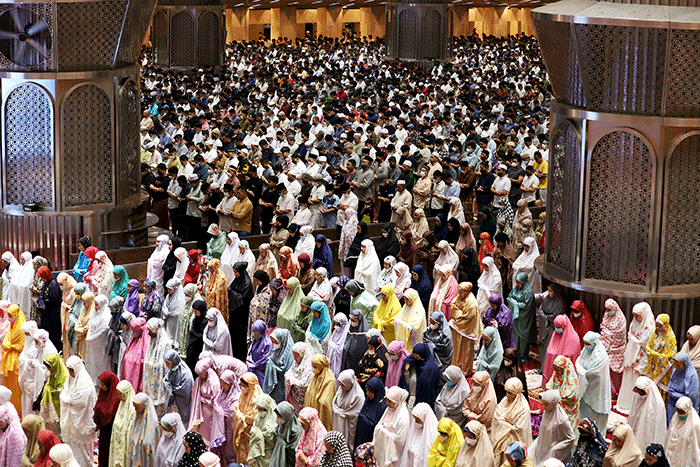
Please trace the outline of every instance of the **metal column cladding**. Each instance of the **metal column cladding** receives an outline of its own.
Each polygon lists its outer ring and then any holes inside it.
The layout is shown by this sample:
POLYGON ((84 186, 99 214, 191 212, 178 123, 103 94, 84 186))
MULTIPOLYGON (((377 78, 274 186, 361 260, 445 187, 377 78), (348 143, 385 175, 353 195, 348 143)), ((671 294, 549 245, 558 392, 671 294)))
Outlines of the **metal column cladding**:
POLYGON ((77 237, 90 234, 99 248, 114 248, 130 244, 136 232, 126 225, 143 225, 144 211, 140 209, 138 125, 140 117, 137 62, 141 45, 157 0, 99 0, 24 2, 0 0, 0 78, 2 153, 0 164, 0 248, 16 253, 37 250, 50 261, 54 269, 68 268, 77 237))
POLYGON ((601 317, 605 297, 615 297, 629 310, 633 304, 646 299, 657 313, 668 312, 676 329, 685 329, 695 322, 692 310, 700 306, 700 232, 694 226, 700 224, 700 210, 694 208, 700 201, 700 130, 700 75, 697 71, 700 52, 700 0, 690 0, 681 7, 678 2, 663 0, 649 6, 646 1, 612 2, 569 0, 542 6, 531 13, 555 97, 552 107, 546 252, 538 267, 544 276, 570 288, 570 296, 589 301, 593 312, 601 317))
POLYGON ((392 1, 386 3, 385 12, 386 40, 386 50, 387 58, 398 60, 427 63, 449 59, 452 55, 452 21, 453 8, 452 3, 440 0, 392 1))

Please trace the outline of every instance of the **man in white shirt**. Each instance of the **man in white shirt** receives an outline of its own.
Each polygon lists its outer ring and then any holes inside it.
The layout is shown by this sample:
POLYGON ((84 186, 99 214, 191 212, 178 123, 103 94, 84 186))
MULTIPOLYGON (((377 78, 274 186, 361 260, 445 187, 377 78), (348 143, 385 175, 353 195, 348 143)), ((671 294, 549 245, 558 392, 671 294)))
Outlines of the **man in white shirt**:
POLYGON ((224 197, 215 209, 216 212, 219 217, 219 226, 221 230, 227 233, 231 231, 232 225, 232 218, 230 214, 233 207, 238 200, 238 199, 234 194, 233 186, 230 184, 223 185, 224 197))
POLYGON ((308 198, 303 197, 298 200, 299 202, 299 209, 292 220, 291 224, 292 223, 299 225, 299 226, 312 225, 312 214, 309 208, 309 202, 308 198))
POLYGON ((528 165, 525 170, 526 171, 526 175, 521 183, 522 199, 526 201, 530 207, 534 206, 536 198, 536 193, 540 182, 539 178, 535 175, 535 171, 533 165, 528 165))
POLYGON ((339 191, 342 193, 338 205, 337 226, 342 227, 344 223, 345 219, 345 211, 350 208, 353 208, 357 212, 359 201, 356 195, 352 191, 350 186, 347 182, 340 185, 339 191))
POLYGON ((286 216, 291 219, 294 215, 295 198, 289 193, 287 188, 285 184, 280 183, 277 186, 278 191, 280 191, 282 195, 279 199, 276 206, 275 211, 275 220, 277 216, 286 216))
POLYGON ((323 228, 323 216, 321 212, 322 205, 321 203, 326 191, 323 182, 322 176, 318 173, 313 175, 313 185, 309 197, 309 208, 312 214, 312 223, 313 229, 319 229, 323 228))
POLYGON ((443 201, 444 194, 445 184, 442 180, 442 173, 440 170, 436 170, 432 175, 433 179, 432 200, 431 198, 430 205, 431 211, 430 216, 436 216, 438 212, 442 212, 444 204, 444 199, 443 201))
POLYGON ((286 184, 290 195, 295 199, 300 193, 302 188, 300 183, 297 179, 297 177, 294 173, 290 172, 288 175, 288 183, 286 184))
POLYGON ((500 164, 496 170, 497 176, 491 187, 491 191, 494 195, 493 202, 493 207, 499 209, 505 206, 506 203, 509 203, 508 195, 511 187, 511 182, 507 175, 507 169, 505 164, 500 164))

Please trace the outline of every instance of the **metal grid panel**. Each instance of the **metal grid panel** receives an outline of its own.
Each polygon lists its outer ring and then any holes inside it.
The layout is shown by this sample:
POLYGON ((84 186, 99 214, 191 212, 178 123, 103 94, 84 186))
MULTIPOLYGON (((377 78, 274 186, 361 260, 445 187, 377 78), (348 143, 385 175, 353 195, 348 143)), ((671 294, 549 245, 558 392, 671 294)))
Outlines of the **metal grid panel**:
POLYGON ((581 71, 588 110, 645 115, 662 115, 662 100, 665 71, 665 60, 668 31, 664 29, 640 28, 602 25, 574 24, 574 29, 578 46, 581 71))
POLYGON ((700 223, 700 211, 696 210, 700 202, 700 193, 697 189, 700 185, 700 135, 696 134, 682 140, 674 150, 668 162, 665 184, 665 203, 663 229, 664 246, 661 265, 661 286, 700 284, 700 232, 697 228, 700 223), (683 189, 688 186, 692 189, 683 189))
POLYGON ((385 13, 385 21, 386 53, 388 57, 395 57, 395 51, 397 42, 396 31, 396 6, 391 5, 387 5, 385 13))
POLYGON ((168 34, 169 30, 168 23, 168 17, 166 11, 161 10, 156 12, 153 19, 152 34, 152 39, 154 59, 155 63, 160 64, 167 65, 169 56, 168 45, 168 34))
POLYGON ((208 67, 214 66, 220 64, 220 51, 221 35, 219 31, 219 20, 216 14, 210 11, 205 11, 199 16, 198 25, 198 56, 199 66, 208 67))
POLYGON ((46 92, 36 85, 30 84, 23 84, 14 89, 7 98, 5 109, 5 168, 6 204, 15 205, 23 205, 37 203, 53 208, 54 178, 53 174, 54 160, 52 103, 46 92))
POLYGON ((123 200, 139 192, 140 169, 139 140, 139 94, 138 87, 134 81, 129 80, 119 88, 119 149, 117 161, 119 200, 123 200))
POLYGON ((576 53, 569 53, 571 48, 569 44, 571 41, 569 24, 562 22, 555 22, 533 18, 533 23, 536 29, 538 41, 540 45, 544 61, 548 72, 552 87, 553 92, 557 100, 576 105, 568 100, 569 84, 566 79, 567 75, 566 71, 570 68, 571 62, 575 59, 576 53))
POLYGON ((104 0, 106 1, 93 2, 57 3, 58 45, 58 64, 60 71, 84 71, 114 68, 123 24, 129 0, 104 0))
POLYGON ((671 44, 669 62, 669 71, 667 87, 667 95, 665 113, 670 116, 696 118, 700 117, 700 89, 697 85, 697 71, 700 67, 700 31, 694 30, 673 30, 671 34, 671 44))
POLYGON ((436 9, 428 9, 425 14, 423 20, 423 39, 422 43, 423 47, 423 59, 440 59, 442 52, 442 15, 436 9))
POLYGON ((566 120, 554 132, 548 188, 551 192, 550 207, 548 211, 549 223, 549 237, 547 249, 549 259, 552 263, 573 274, 575 270, 576 256, 576 239, 578 231, 578 217, 580 209, 579 199, 581 167, 580 140, 572 123, 566 120))
POLYGON ((419 42, 417 39, 419 36, 419 18, 417 12, 407 7, 400 12, 398 16, 398 56, 402 59, 419 59, 418 50, 419 42))
POLYGON ((63 140, 63 151, 62 160, 63 172, 62 185, 63 205, 67 207, 85 205, 113 203, 112 109, 108 95, 98 86, 91 84, 85 84, 74 89, 65 100, 62 122, 63 140))
POLYGON ((649 240, 651 220, 652 184, 655 175, 654 162, 650 150, 640 137, 629 131, 614 131, 602 137, 592 150, 588 202, 588 212, 585 274, 586 278, 640 285, 648 285, 650 272, 649 263, 649 240))
POLYGON ((4 40, 0 42, 0 68, 4 70, 23 71, 29 70, 40 71, 46 71, 53 70, 54 65, 53 56, 54 32, 53 9, 53 3, 25 3, 20 5, 4 4, 0 5, 0 18, 2 22, 2 29, 13 30, 34 29, 35 33, 29 36, 40 44, 45 55, 30 47, 24 46, 25 56, 22 61, 12 57, 21 45, 18 41, 4 40), (13 14, 20 23, 15 24, 12 18, 13 14), (9 10, 14 10, 14 14, 4 13, 9 10))
POLYGON ((135 63, 138 59, 141 45, 150 21, 156 2, 155 0, 133 0, 129 2, 129 10, 124 23, 117 59, 117 63, 126 64, 135 63))
POLYGON ((170 66, 185 66, 192 67, 196 65, 195 51, 196 29, 195 17, 190 13, 186 11, 182 11, 173 16, 171 20, 170 31, 170 66))

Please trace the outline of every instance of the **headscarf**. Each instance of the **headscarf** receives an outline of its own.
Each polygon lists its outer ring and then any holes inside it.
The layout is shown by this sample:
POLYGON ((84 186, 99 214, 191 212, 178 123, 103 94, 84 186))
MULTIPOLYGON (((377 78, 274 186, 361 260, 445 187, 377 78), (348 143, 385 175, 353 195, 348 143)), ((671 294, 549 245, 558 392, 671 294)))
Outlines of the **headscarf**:
POLYGON ((198 460, 200 464, 204 467, 221 467, 220 463, 221 459, 215 454, 208 451, 201 454, 198 460))
POLYGON ((577 466, 584 467, 598 467, 602 465, 606 453, 608 449, 608 444, 604 436, 596 425, 593 420, 586 418, 579 422, 578 429, 580 433, 578 443, 573 453, 570 463, 577 466))
POLYGON ((434 311, 430 316, 430 320, 435 321, 438 325, 436 329, 433 329, 429 326, 423 334, 423 342, 431 346, 431 350, 435 357, 441 371, 444 371, 451 364, 453 352, 452 334, 444 314, 440 311, 434 311))
POLYGON ((292 406, 288 402, 283 401, 274 409, 275 413, 281 417, 284 421, 283 425, 278 425, 275 435, 275 446, 270 460, 270 464, 276 466, 289 466, 289 460, 293 455, 301 435, 302 429, 292 406))
POLYGON ((367 348, 367 338, 366 334, 369 328, 364 315, 358 308, 350 311, 349 321, 350 325, 343 350, 343 355, 341 368, 352 368, 358 375, 360 370, 359 363, 367 348), (356 326, 352 324, 351 317, 355 318, 358 323, 356 326))
POLYGON ((323 234, 317 234, 314 241, 321 244, 321 247, 315 246, 313 253, 313 268, 323 267, 327 270, 330 276, 334 276, 334 266, 333 255, 327 239, 323 234))
POLYGON ((440 418, 447 417, 451 419, 460 426, 464 425, 465 419, 462 410, 465 401, 471 390, 469 385, 460 367, 453 365, 449 365, 442 375, 446 381, 439 394, 436 400, 435 407, 435 415, 440 418))
POLYGON ((97 425, 101 427, 113 422, 120 402, 117 386, 119 382, 117 375, 109 371, 105 371, 99 376, 99 380, 107 387, 107 393, 99 389, 97 396, 97 401, 95 405, 93 418, 97 425))
POLYGON ((5 427, 2 431, 2 435, 0 438, 0 464, 4 467, 20 467, 22 464, 22 457, 25 451, 27 443, 27 437, 22 429, 22 425, 17 414, 12 411, 6 403, 0 407, 0 420, 4 423, 5 427))
MULTIPOLYGON (((679 352, 674 356, 674 360, 682 362, 685 368, 681 369, 674 367, 668 386, 669 398, 669 409, 676 400, 676 394, 681 394, 690 398, 696 412, 698 411, 699 385, 697 374, 693 367, 689 356, 683 352, 679 352)), ((667 422, 670 422, 670 417, 667 416, 667 422)))
POLYGON ((295 277, 292 277, 287 280, 287 287, 291 288, 292 292, 287 294, 280 306, 277 315, 278 326, 286 329, 291 330, 293 324, 296 320, 301 310, 300 300, 304 295, 299 279, 295 277))
POLYGON ((405 290, 405 303, 398 315, 395 318, 395 337, 405 343, 409 351, 418 343, 422 340, 422 336, 425 331, 427 326, 426 319, 426 313, 417 291, 412 289, 405 290))
POLYGON ((448 226, 447 217, 445 213, 439 212, 436 217, 439 222, 437 222, 432 233, 438 241, 442 241, 446 238, 448 230, 448 226))
POLYGON ((127 295, 124 306, 125 311, 131 312, 134 316, 138 316, 140 312, 139 309, 140 299, 139 290, 140 284, 137 279, 130 279, 127 284, 127 286, 132 286, 132 292, 129 294, 127 290, 127 295))
POLYGON ((144 289, 144 299, 141 304, 141 316, 147 319, 154 317, 160 317, 162 309, 163 300, 159 291, 158 290, 158 284, 153 278, 147 278, 144 282, 144 286, 150 290, 147 294, 144 289))
POLYGON ((283 246, 280 250, 280 256, 281 260, 279 268, 279 277, 286 281, 293 279, 300 267, 299 263, 296 256, 291 248, 287 246, 283 246))
POLYGON ((626 319, 624 315, 616 301, 608 298, 605 302, 605 312, 601 324, 601 342, 605 348, 610 360, 610 369, 616 373, 622 373, 623 369, 625 348, 627 335, 626 331, 627 327, 626 319))
POLYGON ((116 389, 123 397, 117 409, 113 424, 110 442, 110 448, 109 465, 120 465, 124 467, 128 465, 131 453, 130 445, 131 443, 131 434, 136 414, 135 408, 133 407, 134 391, 132 385, 126 380, 122 380, 117 384, 116 389))
POLYGON ((552 374, 554 360, 558 356, 562 355, 575 362, 578 357, 581 349, 580 340, 567 316, 562 314, 557 316, 554 320, 555 329, 558 328, 564 329, 562 333, 555 332, 552 336, 547 349, 546 356, 542 371, 543 381, 548 381, 552 374))
POLYGON ((476 251, 477 247, 477 243, 475 238, 473 232, 471 225, 466 222, 460 223, 460 236, 458 241, 455 247, 455 251, 461 251, 466 248, 469 247, 476 251))
POLYGON ((134 403, 138 403, 144 409, 142 413, 136 413, 131 438, 132 445, 130 454, 131 460, 135 465, 140 465, 145 466, 152 465, 155 457, 155 451, 160 437, 160 433, 158 427, 158 418, 155 407, 151 398, 145 393, 139 393, 134 396, 134 403))
POLYGON ((156 448, 154 462, 154 466, 172 467, 176 465, 185 452, 182 441, 186 432, 186 429, 183 424, 180 415, 176 412, 164 414, 160 421, 160 425, 170 433, 174 433, 170 436, 162 435, 156 448))
MULTIPOLYGON (((248 462, 252 464, 257 459, 270 457, 273 446, 270 441, 274 441, 274 437, 277 426, 275 409, 276 405, 275 401, 267 394, 261 394, 255 399, 254 408, 258 410, 254 418, 253 425, 253 429, 251 429, 251 437, 248 454, 248 462), (261 413, 260 409, 264 409, 264 414, 261 413)), ((239 442, 235 445, 239 446, 239 442)))
POLYGON ((185 278, 183 282, 186 285, 192 283, 196 284, 199 278, 200 272, 200 267, 199 263, 200 259, 200 254, 199 250, 195 249, 191 249, 186 253, 189 258, 189 263, 187 269, 185 273, 185 278))
POLYGON ((72 448, 67 444, 56 444, 49 452, 49 457, 54 463, 58 463, 62 467, 81 467, 75 459, 72 448))
POLYGON ((258 339, 252 339, 250 343, 246 361, 249 371, 254 372, 260 379, 264 377, 265 367, 272 351, 272 344, 267 332, 268 328, 265 322, 259 319, 254 322, 251 326, 251 330, 259 333, 261 337, 258 339))
POLYGON ((454 466, 460 449, 464 441, 464 437, 460 428, 455 422, 448 418, 443 418, 438 423, 437 427, 438 435, 431 447, 428 458, 428 465, 438 467, 447 467, 454 466), (446 439, 442 438, 446 435, 446 439))
POLYGON ((331 327, 330 318, 328 308, 325 303, 318 301, 314 301, 311 306, 310 309, 319 313, 319 317, 313 316, 308 329, 309 334, 319 342, 323 342, 329 334, 331 327))
POLYGON ((146 327, 146 320, 143 318, 136 318, 131 321, 130 326, 132 333, 132 337, 124 353, 121 370, 121 379, 125 379, 131 382, 135 390, 141 390, 143 386, 143 364, 150 339, 146 327), (140 330, 140 334, 136 333, 140 330))
POLYGON ((190 410, 190 404, 192 389, 194 383, 194 379, 191 370, 182 360, 178 352, 171 348, 166 350, 162 360, 171 362, 171 369, 166 368, 163 381, 168 395, 167 400, 174 396, 182 419, 189 424, 190 410), (177 399, 187 399, 186 409, 179 404, 177 399))
POLYGON ((566 413, 560 404, 560 399, 559 391, 555 390, 546 390, 541 396, 543 403, 553 408, 549 411, 545 409, 543 414, 538 438, 533 443, 530 448, 531 459, 536 466, 540 466, 546 460, 551 457, 564 461, 568 461, 575 441, 573 428, 566 413))
POLYGON ((440 311, 446 316, 448 320, 451 319, 451 302, 457 297, 459 289, 458 283, 452 273, 450 266, 436 266, 435 271, 440 273, 436 278, 435 286, 430 297, 428 312, 431 314, 436 311, 440 311))
POLYGON ((514 441, 518 441, 530 446, 532 442, 532 434, 529 403, 527 398, 522 393, 523 389, 523 385, 519 378, 510 378, 505 383, 505 388, 506 394, 496 408, 492 428, 492 440, 494 453, 498 456, 505 452, 514 441), (512 400, 507 396, 510 394, 514 395, 512 400))
POLYGON ((163 384, 163 380, 168 370, 164 362, 164 358, 166 351, 172 347, 172 343, 163 326, 163 320, 159 318, 151 318, 147 323, 147 331, 156 333, 156 337, 150 338, 144 360, 144 390, 152 400, 153 404, 159 406, 167 403, 167 391, 163 384))
POLYGON ((681 352, 688 354, 694 367, 696 368, 696 372, 700 367, 700 345, 697 344, 700 343, 700 326, 696 325, 690 327, 687 332, 694 338, 696 342, 695 346, 691 350, 689 340, 686 340, 681 348, 681 352))
POLYGON ((332 404, 332 409, 334 414, 333 421, 333 429, 344 433, 349 447, 353 445, 354 441, 357 424, 357 417, 365 401, 365 395, 355 376, 355 372, 351 369, 341 371, 337 379, 338 383, 343 386, 337 389, 332 404))
POLYGON ((633 393, 630 413, 627 422, 633 430, 639 443, 646 445, 655 441, 666 438, 667 427, 666 420, 664 416, 666 410, 665 403, 656 385, 651 379, 645 376, 639 376, 635 383, 635 387, 644 392, 644 396, 636 392, 633 393))
POLYGON ((37 443, 40 447, 39 453, 32 467, 50 467, 53 463, 49 456, 50 450, 60 442, 59 438, 51 431, 45 429, 38 434, 37 439, 37 443))
POLYGON ((376 461, 374 455, 374 446, 372 442, 367 442, 360 445, 355 449, 354 454, 354 458, 356 462, 355 466, 370 467, 376 467, 376 461))
MULTIPOLYGON (((661 444, 655 443, 651 443, 646 449, 645 455, 652 457, 656 459, 656 463, 653 464, 653 467, 671 467, 667 459, 665 453, 664 448, 661 444)), ((652 467, 644 460, 640 465, 640 467, 652 467)))
POLYGON ((357 243, 357 249, 359 252, 359 243, 367 237, 367 224, 363 222, 358 223, 357 212, 355 208, 351 207, 345 210, 345 219, 341 229, 340 240, 338 248, 338 258, 342 261, 346 259, 352 247, 354 246, 356 237, 360 237, 357 243), (362 233, 358 234, 357 229, 358 225, 360 226, 362 233))
POLYGON ((576 366, 580 398, 584 402, 597 413, 604 414, 609 413, 611 406, 611 388, 609 368, 609 361, 607 353, 603 345, 600 340, 600 335, 594 332, 588 332, 584 337, 584 347, 579 357, 576 361, 576 366))
POLYGON ((385 396, 385 386, 381 379, 376 377, 371 377, 365 384, 365 390, 370 392, 375 395, 373 399, 367 397, 358 415, 358 423, 355 442, 356 446, 373 438, 374 428, 379 421, 387 407, 385 396))
POLYGON ((263 391, 268 394, 276 387, 279 382, 279 377, 291 368, 292 363, 294 360, 292 349, 293 344, 290 332, 286 329, 276 328, 272 334, 280 343, 279 349, 273 349, 272 353, 267 363, 264 381, 262 387, 263 391))
POLYGON ((53 402, 56 414, 60 416, 60 404, 59 395, 63 388, 68 375, 68 371, 62 359, 57 353, 47 355, 44 359, 44 363, 50 367, 49 376, 43 390, 41 404, 45 405, 53 402))
POLYGON ((361 281, 365 286, 367 290, 372 291, 376 290, 377 279, 380 273, 382 268, 375 250, 374 243, 369 238, 362 241, 361 246, 364 247, 364 252, 360 252, 355 269, 355 279, 361 281))
POLYGON ((603 467, 637 467, 641 462, 643 457, 632 430, 629 425, 622 423, 613 432, 613 440, 604 458, 603 467), (615 443, 616 438, 623 444, 618 447, 615 443))
POLYGON ((120 296, 126 299, 128 294, 127 286, 129 281, 129 278, 124 267, 120 265, 114 267, 113 271, 113 275, 119 277, 115 281, 113 285, 112 290, 110 293, 110 300, 116 297, 116 296, 120 296))
POLYGON ((654 330, 655 326, 653 313, 648 303, 644 302, 640 302, 633 306, 632 314, 643 317, 640 322, 635 319, 631 321, 628 334, 634 336, 637 341, 628 340, 624 356, 625 365, 630 366, 637 366, 640 361, 646 356, 646 346, 647 342, 654 330))
POLYGON ((484 327, 491 326, 497 327, 501 339, 502 345, 506 348, 515 346, 515 340, 513 334, 513 317, 510 309, 504 304, 502 295, 497 294, 492 294, 488 300, 490 305, 497 305, 495 310, 490 306, 487 307, 482 316, 482 323, 484 327))
POLYGON ((412 279, 410 288, 416 290, 419 295, 424 307, 427 308, 428 306, 433 288, 432 284, 423 266, 419 265, 416 265, 410 270, 418 275, 418 280, 412 279))
POLYGON ((570 320, 573 328, 576 332, 580 339, 580 342, 582 349, 584 344, 583 339, 586 333, 594 330, 594 323, 593 318, 585 304, 579 300, 575 300, 571 305, 571 311, 570 320), (573 313, 580 313, 580 317, 576 318, 573 313))
POLYGON ((323 440, 327 432, 323 424, 319 418, 318 412, 315 408, 309 407, 303 407, 299 413, 299 420, 303 421, 309 425, 308 429, 302 430, 296 450, 296 454, 297 462, 301 464, 300 455, 303 453, 306 457, 306 465, 318 465, 324 452, 323 440))
POLYGON ((398 463, 396 467, 411 467, 428 465, 428 455, 433 444, 438 435, 438 421, 430 406, 426 403, 418 403, 413 408, 407 433, 405 447, 398 463), (416 422, 417 417, 422 423, 416 422))
POLYGON ((481 247, 480 246, 477 258, 482 271, 483 272, 484 268, 483 261, 486 257, 492 254, 495 248, 491 240, 490 236, 488 232, 484 232, 480 234, 481 247))
POLYGON ((332 403, 336 390, 336 381, 330 368, 330 361, 325 355, 317 354, 312 357, 311 361, 313 366, 320 369, 320 373, 315 375, 312 379, 306 391, 304 403, 305 407, 312 407, 318 410, 319 417, 324 425, 327 429, 332 428, 332 403))
POLYGON ((578 419, 580 395, 576 370, 572 361, 567 357, 560 355, 555 358, 553 366, 555 370, 552 377, 546 384, 546 389, 555 389, 559 391, 562 407, 568 416, 573 428, 578 425, 578 419))
POLYGON ((347 445, 347 441, 342 433, 335 431, 330 431, 325 436, 323 442, 327 445, 331 446, 333 452, 325 452, 321 460, 320 467, 353 467, 354 465, 352 457, 347 445))
POLYGON ((473 384, 470 392, 465 399, 464 412, 468 419, 475 419, 481 422, 490 431, 497 404, 494 387, 489 375, 487 371, 476 371, 473 376, 473 384), (480 386, 481 390, 475 390, 476 386, 480 386))
POLYGON ((414 347, 412 353, 404 360, 404 364, 409 365, 415 370, 416 377, 415 398, 415 403, 425 402, 434 407, 435 401, 440 391, 440 376, 442 371, 438 366, 433 356, 433 353, 427 344, 421 343, 414 347), (420 360, 416 359, 413 355, 420 355, 420 360))
POLYGON ((189 431, 184 435, 183 440, 190 449, 189 453, 185 452, 176 467, 199 467, 199 457, 208 450, 202 437, 199 433, 193 431, 189 431))
POLYGON ((301 357, 301 361, 297 363, 296 359, 293 359, 290 369, 285 374, 285 383, 287 387, 295 386, 299 388, 308 388, 309 385, 314 376, 311 365, 311 360, 313 356, 310 346, 305 342, 297 342, 292 347, 293 354, 295 353, 301 357))
POLYGON ((465 437, 465 441, 461 447, 454 467, 497 467, 494 458, 494 451, 487 431, 483 424, 477 421, 473 420, 467 423, 464 431, 476 437, 473 439, 465 437))
POLYGON ((331 369, 336 379, 341 370, 343 351, 345 343, 349 330, 350 324, 347 316, 343 313, 336 313, 333 319, 334 325, 328 344, 327 356, 329 357, 331 369))
POLYGON ((23 416, 21 423, 21 427, 26 437, 26 448, 21 460, 22 466, 33 466, 37 460, 40 453, 40 446, 38 440, 38 436, 40 432, 44 431, 45 427, 44 421, 40 416, 33 414, 29 414, 23 416))
POLYGON ((216 308, 209 308, 206 314, 206 318, 208 322, 214 321, 214 326, 208 324, 205 330, 202 338, 204 343, 205 349, 211 351, 216 355, 232 355, 231 339, 228 326, 220 311, 216 308))
POLYGON ((387 360, 386 387, 390 388, 399 384, 403 371, 405 358, 409 356, 410 352, 406 348, 406 344, 401 340, 393 340, 387 347, 387 360))
POLYGON ((14 320, 6 334, 2 344, 2 359, 0 369, 3 376, 7 377, 12 373, 18 373, 19 361, 19 356, 25 344, 25 335, 22 329, 26 321, 25 316, 19 306, 12 304, 7 310, 7 315, 14 320))
POLYGON ((271 279, 275 278, 277 274, 278 266, 276 258, 271 252, 269 243, 263 243, 258 248, 258 257, 255 262, 254 269, 256 271, 265 271, 271 279))
POLYGON ((74 376, 69 375, 65 386, 60 395, 61 407, 61 422, 62 436, 67 439, 89 435, 95 431, 95 424, 93 420, 93 410, 96 403, 96 396, 94 384, 81 359, 74 354, 66 362, 66 367, 73 372, 74 376))
POLYGON ((496 328, 489 326, 484 329, 483 334, 487 336, 490 341, 488 344, 483 342, 476 361, 476 370, 479 371, 483 370, 488 372, 493 381, 501 365, 503 358, 503 348, 498 331, 496 328))
MULTIPOLYGON (((459 258, 456 252, 452 248, 446 240, 441 240, 438 244, 438 249, 440 250, 440 254, 435 263, 435 269, 437 270, 446 266, 449 266, 452 271, 456 270, 459 265, 459 258)), ((437 275, 435 272, 435 279, 437 282, 437 275)))
POLYGON ((382 287, 381 293, 383 297, 376 309, 373 316, 374 323, 374 327, 382 331, 387 341, 394 341, 394 322, 402 307, 395 293, 394 288, 390 283, 382 287))

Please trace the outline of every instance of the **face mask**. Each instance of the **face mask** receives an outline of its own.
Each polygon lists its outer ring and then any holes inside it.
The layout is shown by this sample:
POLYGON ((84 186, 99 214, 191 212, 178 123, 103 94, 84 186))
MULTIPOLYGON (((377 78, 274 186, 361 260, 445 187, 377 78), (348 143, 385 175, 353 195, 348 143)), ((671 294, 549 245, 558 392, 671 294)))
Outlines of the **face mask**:
POLYGON ((439 329, 438 328, 438 325, 436 324, 430 324, 430 329, 435 330, 439 329))
POLYGON ((449 438, 449 436, 445 434, 440 434, 441 439, 443 442, 448 440, 449 438))
POLYGON ((513 362, 505 360, 503 362, 504 366, 509 367, 511 367, 513 364, 513 362))
POLYGON ((685 415, 680 415, 679 413, 678 418, 679 420, 684 421, 686 420, 688 416, 687 414, 685 415))
POLYGON ((391 360, 396 361, 400 360, 399 359, 399 356, 394 355, 390 355, 391 360))
POLYGON ((252 334, 253 339, 256 340, 260 340, 262 336, 261 335, 260 333, 254 332, 252 334))
POLYGON ((563 334, 563 328, 555 328, 555 332, 558 334, 563 334))
POLYGON ((580 312, 573 312, 573 317, 578 318, 582 315, 581 314, 580 312))
POLYGON ((162 435, 168 438, 172 438, 174 436, 174 432, 168 431, 164 431, 162 435))
POLYGON ((611 317, 615 315, 616 311, 617 310, 608 310, 607 312, 608 316, 612 316, 611 317))
POLYGON ((336 326, 334 327, 336 331, 340 331, 341 330, 341 326, 336 326))
POLYGON ((368 355, 373 356, 377 353, 376 352, 375 350, 368 350, 367 353, 368 355))
POLYGON ((455 383, 451 381, 448 380, 446 383, 447 386, 450 387, 454 387, 455 385, 455 383))
POLYGON ((468 438, 470 437, 465 437, 465 443, 470 446, 474 446, 477 444, 477 440, 476 439, 468 438))
POLYGON ((155 338, 157 337, 157 333, 153 332, 148 331, 150 332, 148 333, 151 338, 155 338))
POLYGON ((213 327, 216 325, 216 321, 208 321, 208 326, 213 327))
POLYGON ((281 425, 280 426, 284 424, 284 419, 282 417, 278 416, 277 415, 276 421, 277 425, 281 425))
POLYGON ((389 237, 388 236, 388 233, 382 233, 382 237, 385 238, 389 237))
POLYGON ((273 343, 273 348, 274 350, 278 350, 281 346, 281 344, 279 343, 273 343))
POLYGON ((471 391, 476 393, 477 394, 481 392, 483 387, 476 385, 475 384, 471 390, 471 391))
POLYGON ((588 344, 584 344, 584 347, 589 350, 592 350, 593 349, 593 345, 588 344))

